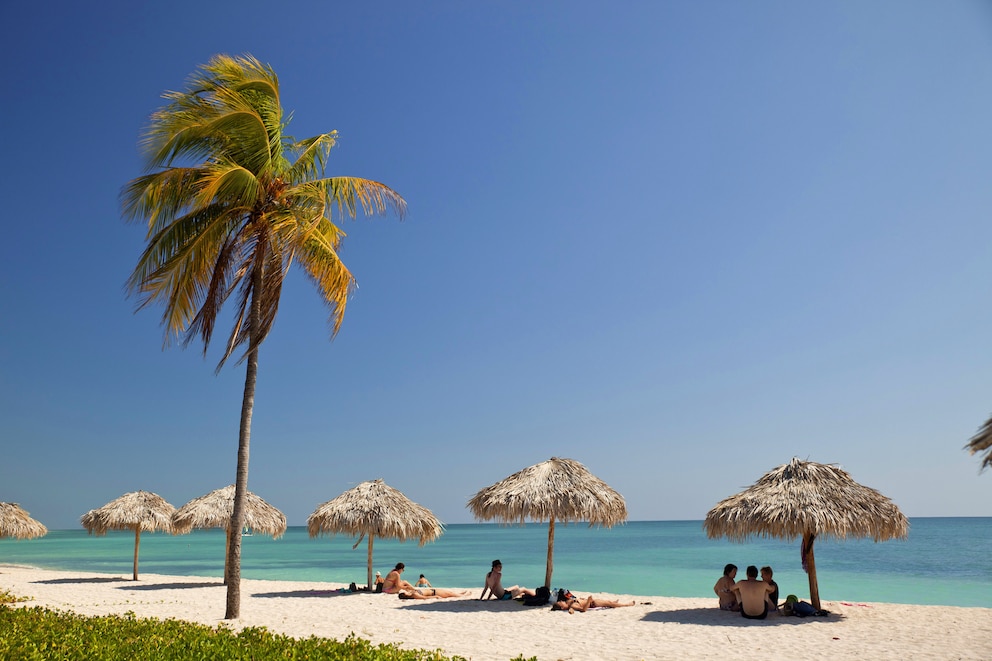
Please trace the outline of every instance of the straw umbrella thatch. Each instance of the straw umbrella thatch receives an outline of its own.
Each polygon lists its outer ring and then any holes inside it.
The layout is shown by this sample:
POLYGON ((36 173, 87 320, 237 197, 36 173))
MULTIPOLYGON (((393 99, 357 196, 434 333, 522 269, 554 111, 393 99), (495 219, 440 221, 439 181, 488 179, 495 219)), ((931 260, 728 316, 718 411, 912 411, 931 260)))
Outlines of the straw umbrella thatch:
POLYGON ((410 500, 399 491, 385 484, 382 478, 362 483, 333 499, 318 506, 306 521, 310 538, 323 534, 339 534, 360 535, 356 547, 361 541, 361 536, 368 535, 367 568, 368 587, 372 588, 373 544, 375 537, 395 538, 401 541, 418 538, 420 546, 439 537, 443 532, 443 526, 430 510, 410 500))
POLYGON ((571 522, 588 522, 590 526, 599 525, 610 527, 627 519, 627 511, 624 498, 604 482, 593 475, 580 463, 571 459, 552 457, 551 459, 522 470, 480 491, 467 503, 477 520, 496 520, 502 523, 523 523, 529 520, 549 523, 548 545, 545 586, 550 588, 553 569, 554 530, 556 521, 571 522))
POLYGON ((775 468, 747 489, 718 503, 706 516, 704 527, 709 538, 723 536, 740 543, 751 536, 772 537, 791 540, 801 536, 803 565, 808 574, 812 606, 820 610, 813 546, 817 538, 871 537, 876 542, 908 536, 909 522, 893 502, 877 491, 859 484, 845 471, 835 466, 805 461, 795 458, 791 462, 775 468))
POLYGON ((985 454, 980 465, 980 471, 992 466, 992 417, 990 417, 973 437, 969 441, 965 448, 973 455, 984 451, 985 454))
MULTIPOLYGON (((235 485, 229 485, 194 499, 179 508, 173 516, 173 523, 176 534, 185 534, 196 528, 220 528, 228 532, 230 526, 234 505, 235 485)), ((252 492, 247 492, 245 504, 245 527, 258 532, 270 535, 275 539, 283 535, 287 527, 285 515, 280 511, 252 492)), ((229 537, 225 535, 225 581, 226 583, 230 549, 227 541, 229 537)))
POLYGON ((100 508, 89 511, 81 517, 82 526, 91 534, 104 535, 109 530, 134 530, 135 540, 133 564, 133 579, 138 581, 138 557, 141 532, 163 531, 173 533, 172 517, 176 511, 175 507, 156 494, 144 491, 138 491, 125 494, 100 508))
POLYGON ((28 512, 15 503, 0 502, 0 538, 29 539, 44 536, 48 531, 44 525, 30 517, 28 512))

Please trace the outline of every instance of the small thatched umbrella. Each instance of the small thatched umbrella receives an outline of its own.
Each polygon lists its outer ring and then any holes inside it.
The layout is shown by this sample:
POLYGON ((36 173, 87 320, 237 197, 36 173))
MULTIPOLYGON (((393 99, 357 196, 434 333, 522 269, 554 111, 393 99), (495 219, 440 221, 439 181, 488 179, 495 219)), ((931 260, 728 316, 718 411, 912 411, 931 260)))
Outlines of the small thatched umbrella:
POLYGON ((373 542, 375 537, 395 538, 401 541, 418 538, 420 546, 439 537, 443 532, 443 526, 430 510, 410 500, 399 491, 385 484, 382 479, 364 482, 337 497, 318 506, 306 521, 310 538, 326 533, 332 535, 337 533, 360 535, 355 547, 361 542, 361 537, 368 535, 367 568, 368 587, 372 589, 373 553, 373 542))
POLYGON ((138 557, 141 532, 163 531, 173 533, 172 517, 176 511, 175 507, 156 494, 144 491, 138 491, 125 494, 100 508, 89 511, 81 517, 81 523, 90 534, 103 535, 109 530, 134 530, 135 540, 133 566, 133 579, 138 581, 138 557))
POLYGON ((733 541, 743 542, 750 536, 772 537, 791 540, 801 536, 803 565, 808 574, 811 600, 813 607, 820 610, 813 546, 817 537, 833 537, 838 539, 871 537, 876 542, 908 536, 909 522, 893 502, 878 491, 859 484, 845 471, 835 466, 804 461, 794 458, 791 462, 775 468, 747 489, 718 503, 706 516, 704 526, 709 538, 724 536, 733 541))
POLYGON ((549 522, 548 544, 545 586, 551 588, 555 522, 588 522, 590 526, 599 525, 610 527, 627 519, 627 512, 624 497, 593 475, 580 463, 571 459, 552 457, 551 459, 522 470, 479 492, 469 500, 468 505, 478 520, 497 520, 503 523, 523 523, 527 520, 549 522))
POLYGON ((0 538, 29 539, 44 536, 48 531, 44 525, 30 517, 28 512, 15 503, 0 502, 0 538))
MULTIPOLYGON (((233 511, 235 486, 230 485, 194 499, 179 508, 173 516, 173 523, 176 534, 185 534, 196 528, 219 528, 229 531, 233 511)), ((247 492, 245 507, 245 526, 251 530, 272 535, 274 539, 283 535, 287 527, 285 515, 280 511, 252 492, 247 492)), ((229 544, 225 543, 225 583, 229 558, 229 544)))
POLYGON ((969 441, 965 448, 973 455, 978 453, 984 451, 985 455, 980 465, 980 472, 992 466, 992 417, 990 417, 973 437, 969 441))

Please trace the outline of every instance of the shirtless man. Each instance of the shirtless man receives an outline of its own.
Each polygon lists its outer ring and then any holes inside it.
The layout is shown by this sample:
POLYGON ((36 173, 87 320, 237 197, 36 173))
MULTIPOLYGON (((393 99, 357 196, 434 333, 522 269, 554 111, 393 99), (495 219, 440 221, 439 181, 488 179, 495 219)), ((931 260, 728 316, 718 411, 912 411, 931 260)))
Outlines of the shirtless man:
POLYGON ((483 590, 479 600, 486 600, 488 590, 490 599, 494 597, 500 600, 506 600, 515 599, 521 596, 536 596, 535 591, 527 588, 522 588, 516 585, 506 588, 501 585, 501 575, 502 565, 499 559, 492 562, 492 569, 486 576, 483 590))
POLYGON ((735 585, 735 578, 737 571, 737 566, 732 564, 726 564, 723 575, 714 586, 714 591, 717 595, 719 600, 719 606, 721 610, 735 611, 739 610, 739 606, 736 594, 732 591, 735 585))
POLYGON ((747 579, 734 584, 733 590, 738 596, 741 607, 740 611, 743 617, 749 619, 766 619, 769 607, 767 596, 775 589, 767 583, 757 580, 758 568, 752 565, 746 568, 747 579))
POLYGON ((382 593, 395 594, 405 590, 415 590, 414 586, 401 578, 400 574, 405 570, 405 564, 401 562, 396 564, 395 568, 387 574, 383 584, 382 593))

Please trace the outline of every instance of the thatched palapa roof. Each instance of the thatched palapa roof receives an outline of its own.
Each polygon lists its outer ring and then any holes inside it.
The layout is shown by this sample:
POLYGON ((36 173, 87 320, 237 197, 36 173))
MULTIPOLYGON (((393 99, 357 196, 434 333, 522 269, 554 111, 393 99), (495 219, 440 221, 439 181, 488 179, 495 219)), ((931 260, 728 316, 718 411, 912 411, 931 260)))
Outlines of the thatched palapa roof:
MULTIPOLYGON (((225 530, 229 528, 233 511, 235 486, 229 485, 189 501, 177 510, 172 519, 176 534, 185 534, 196 528, 221 528, 225 530)), ((245 526, 252 530, 278 538, 284 534, 287 527, 285 514, 252 492, 247 492, 245 507, 245 526)))
POLYGON ((590 526, 599 525, 610 527, 626 520, 627 512, 624 497, 589 472, 583 464, 571 459, 554 457, 549 460, 526 468, 480 491, 468 501, 468 505, 477 519, 498 521, 504 523, 523 523, 528 520, 536 521, 589 522, 590 526))
POLYGON ((871 537, 876 542, 894 538, 905 538, 908 533, 908 520, 891 500, 876 490, 859 484, 844 470, 836 466, 794 459, 789 463, 778 467, 765 475, 749 488, 720 502, 707 514, 704 524, 708 537, 726 537, 734 541, 742 541, 752 536, 792 539, 811 533, 821 538, 871 537))
POLYGON ((81 517, 81 523, 90 534, 103 535, 109 530, 133 530, 135 534, 135 544, 133 566, 133 579, 138 581, 138 554, 141 532, 149 532, 162 531, 170 533, 174 531, 172 520, 176 508, 156 494, 144 491, 127 493, 99 508, 89 511, 81 517))
POLYGON ((555 522, 588 522, 590 526, 599 525, 611 527, 628 519, 624 497, 591 473, 580 462, 570 459, 553 457, 547 461, 526 468, 480 491, 468 501, 468 506, 476 518, 482 520, 495 520, 502 523, 524 523, 528 520, 549 522, 549 531, 545 586, 550 588, 553 569, 553 549, 555 522))
POLYGON ((23 509, 16 503, 0 502, 0 538, 30 539, 43 536, 48 532, 45 526, 29 516, 28 512, 23 509))
POLYGON ((376 536, 401 540, 417 539, 420 546, 439 537, 443 532, 443 526, 430 510, 412 501, 399 491, 385 484, 381 478, 376 480, 363 482, 333 499, 319 505, 307 519, 308 536, 313 537, 325 534, 333 535, 338 533, 360 536, 368 535, 368 553, 367 557, 368 583, 370 589, 372 582, 372 561, 373 541, 376 536))

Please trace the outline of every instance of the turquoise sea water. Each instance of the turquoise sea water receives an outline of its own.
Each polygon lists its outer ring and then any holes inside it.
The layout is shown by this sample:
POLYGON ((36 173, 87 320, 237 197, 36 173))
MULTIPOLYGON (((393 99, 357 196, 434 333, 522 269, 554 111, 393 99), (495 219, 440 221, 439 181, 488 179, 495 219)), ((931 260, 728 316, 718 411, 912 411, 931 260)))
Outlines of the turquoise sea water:
MULTIPOLYGON (((553 586, 585 592, 715 598, 711 589, 728 561, 739 566, 741 576, 748 564, 773 566, 783 599, 789 593, 808 600, 808 580, 800 565, 799 542, 756 539, 743 544, 706 538, 701 521, 635 522, 607 529, 576 525, 556 526, 553 586)), ((875 543, 870 540, 817 540, 815 551, 819 589, 821 600, 992 607, 992 563, 988 554, 992 540, 992 517, 974 518, 913 518, 908 540, 875 543)), ((435 586, 479 588, 495 557, 504 563, 504 585, 536 586, 543 583, 547 548, 547 525, 501 526, 493 524, 451 524, 437 541, 418 548, 417 543, 375 539, 374 568, 385 574, 397 561, 407 564, 405 578, 413 582, 423 572, 435 586)), ((242 570, 243 578, 365 583, 367 539, 352 551, 355 539, 342 536, 309 539, 305 527, 293 527, 279 540, 257 535, 243 537, 242 570)), ((88 536, 84 530, 65 530, 34 540, 0 540, 0 564, 21 564, 45 568, 131 575, 134 534, 117 531, 104 537, 88 536)), ((205 530, 182 536, 142 534, 138 572, 222 577, 225 538, 220 530, 205 530)))

